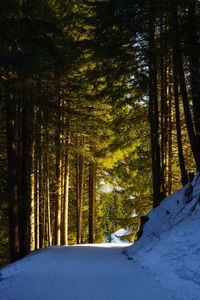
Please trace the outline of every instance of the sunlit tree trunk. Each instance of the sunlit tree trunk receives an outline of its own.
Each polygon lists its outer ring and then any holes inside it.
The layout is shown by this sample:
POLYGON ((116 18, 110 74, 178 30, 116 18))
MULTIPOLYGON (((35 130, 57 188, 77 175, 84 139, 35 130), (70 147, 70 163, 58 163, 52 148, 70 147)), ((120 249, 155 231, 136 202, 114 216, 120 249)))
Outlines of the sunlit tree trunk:
POLYGON ((30 177, 31 196, 30 211, 30 249, 31 251, 35 250, 35 213, 35 142, 33 142, 32 153, 32 165, 30 177))
POLYGON ((69 194, 69 184, 70 166, 69 155, 68 150, 65 150, 64 165, 64 185, 63 210, 63 228, 62 232, 63 240, 62 244, 67 245, 68 243, 68 212, 69 194))
POLYGON ((58 133, 56 139, 57 139, 56 160, 56 197, 55 216, 55 239, 56 245, 60 245, 61 243, 61 219, 62 199, 62 169, 61 150, 61 138, 60 133, 58 133))
MULTIPOLYGON (((45 179, 46 199, 47 213, 47 241, 49 246, 53 245, 52 244, 52 237, 51 220, 51 214, 50 197, 50 188, 49 171, 49 161, 48 150, 46 147, 45 156, 45 163, 46 167, 45 174, 46 178, 45 179)), ((48 137, 46 140, 48 146, 48 137)), ((47 134, 48 136, 48 133, 47 134)))
POLYGON ((36 127, 35 132, 36 130, 36 138, 35 161, 35 207, 35 248, 38 249, 40 248, 40 186, 39 184, 40 180, 39 175, 40 177, 40 158, 39 160, 40 150, 39 152, 41 140, 40 137, 40 130, 41 125, 39 121, 41 119, 37 117, 39 113, 40 112, 36 111, 36 121, 37 119, 36 127))
POLYGON ((76 159, 76 193, 77 211, 77 244, 81 244, 82 242, 82 236, 83 210, 83 204, 84 186, 84 156, 81 154, 77 154, 76 159))
POLYGON ((39 196, 38 201, 38 220, 39 230, 38 228, 39 236, 39 248, 42 248, 44 243, 43 229, 44 223, 43 223, 44 203, 44 171, 43 152, 43 133, 42 116, 42 112, 40 108, 38 113, 39 121, 39 133, 38 131, 39 136, 38 155, 38 172, 39 170, 38 179, 38 185, 39 193, 38 191, 39 196))
POLYGON ((89 243, 94 243, 95 241, 95 230, 96 212, 96 165, 94 162, 90 162, 89 165, 89 237, 88 239, 89 243))
POLYGON ((62 152, 63 133, 62 126, 62 113, 61 115, 62 100, 60 96, 60 76, 61 75, 57 74, 56 81, 56 89, 58 94, 57 99, 58 108, 57 115, 56 142, 56 187, 55 208, 55 241, 56 245, 61 245, 61 228, 62 206, 62 199, 63 194, 62 189, 63 177, 63 173, 62 152))

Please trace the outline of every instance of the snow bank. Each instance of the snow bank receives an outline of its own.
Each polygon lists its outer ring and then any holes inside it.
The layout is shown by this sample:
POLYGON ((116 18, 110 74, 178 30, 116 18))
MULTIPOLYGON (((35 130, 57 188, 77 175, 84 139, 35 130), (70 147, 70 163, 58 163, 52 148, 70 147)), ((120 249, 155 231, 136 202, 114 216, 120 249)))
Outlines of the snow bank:
POLYGON ((182 299, 192 300, 196 300, 200 299, 200 216, 200 207, 199 203, 200 197, 200 177, 197 173, 191 185, 187 185, 173 194, 165 199, 159 206, 148 214, 149 220, 144 226, 142 238, 129 248, 129 255, 133 257, 133 261, 137 261, 142 264, 144 268, 151 270, 158 281, 164 286, 176 291, 177 295, 182 299))

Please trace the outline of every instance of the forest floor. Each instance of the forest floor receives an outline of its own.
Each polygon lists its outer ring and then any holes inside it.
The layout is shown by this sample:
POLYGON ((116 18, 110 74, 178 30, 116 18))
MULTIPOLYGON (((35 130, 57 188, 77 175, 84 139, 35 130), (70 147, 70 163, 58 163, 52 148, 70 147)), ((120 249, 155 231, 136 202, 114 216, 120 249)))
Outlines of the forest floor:
POLYGON ((118 247, 114 244, 104 244, 100 245, 86 246, 53 247, 41 250, 12 265, 8 266, 4 271, 3 277, 0 283, 0 300, 7 300, 65 300, 121 300, 125 299, 144 300, 163 300, 176 299, 174 293, 160 284, 154 277, 148 269, 148 271, 141 265, 128 259, 126 255, 122 254, 123 250, 122 246, 118 247))

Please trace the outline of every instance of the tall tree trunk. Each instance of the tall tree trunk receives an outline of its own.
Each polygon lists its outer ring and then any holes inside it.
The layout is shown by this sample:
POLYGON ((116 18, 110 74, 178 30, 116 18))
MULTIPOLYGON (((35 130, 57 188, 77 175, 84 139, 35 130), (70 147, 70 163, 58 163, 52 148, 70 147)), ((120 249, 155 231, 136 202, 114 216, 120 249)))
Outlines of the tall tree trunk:
POLYGON ((81 153, 80 155, 77 155, 77 168, 78 172, 77 177, 78 175, 77 182, 78 186, 77 193, 78 191, 77 198, 77 209, 78 213, 77 218, 77 244, 81 244, 82 242, 82 219, 83 205, 84 187, 84 157, 81 153))
POLYGON ((164 69, 163 71, 164 75, 163 74, 164 80, 164 103, 162 104, 163 108, 163 132, 161 132, 161 141, 162 149, 163 171, 163 196, 162 194, 163 198, 167 195, 167 191, 168 173, 168 162, 169 155, 168 150, 169 136, 168 138, 169 130, 169 119, 168 115, 169 107, 167 90, 168 82, 167 83, 168 64, 167 59, 168 61, 168 56, 166 52, 165 58, 164 69))
POLYGON ((199 151, 194 129, 190 110, 188 95, 186 85, 184 71, 183 66, 182 55, 180 46, 179 31, 179 25, 177 7, 175 3, 171 0, 170 0, 171 8, 171 20, 172 26, 173 48, 173 54, 176 60, 177 65, 177 69, 179 81, 180 89, 181 92, 184 111, 186 124, 189 138, 193 155, 196 163, 197 170, 199 170, 200 168, 200 151, 199 151))
MULTIPOLYGON (((68 216, 69 198, 69 184, 70 168, 69 151, 68 147, 66 150, 65 148, 64 161, 64 186, 63 205, 63 222, 62 239, 62 243, 65 245, 69 244, 68 243, 68 216)), ((68 131, 67 136, 66 146, 68 146, 69 145, 70 135, 68 131)))
POLYGON ((187 184, 188 180, 185 164, 184 153, 183 154, 182 135, 180 118, 179 97, 178 81, 177 66, 175 56, 173 54, 173 66, 174 90, 175 111, 176 119, 176 126, 177 138, 178 152, 179 162, 181 174, 181 179, 182 185, 183 185, 187 184))
POLYGON ((21 169, 21 196, 19 208, 20 240, 20 256, 23 257, 29 252, 30 248, 30 229, 29 225, 30 217, 31 191, 30 182, 31 182, 30 177, 30 171, 32 167, 31 155, 32 149, 32 142, 30 126, 30 120, 32 120, 30 99, 24 97, 23 101, 22 112, 22 146, 21 169))
MULTIPOLYGON (((46 176, 45 181, 46 186, 45 187, 46 191, 47 213, 47 238, 48 246, 51 246, 52 244, 52 238, 51 221, 51 215, 50 198, 50 190, 49 173, 49 161, 48 150, 46 147, 45 158, 46 169, 45 176, 46 176)), ((48 146, 48 133, 46 133, 47 137, 46 140, 48 146)))
POLYGON ((166 146, 165 148, 166 140, 166 130, 165 125, 166 105, 166 85, 165 66, 165 57, 166 59, 165 50, 165 46, 163 34, 163 17, 161 17, 160 25, 161 29, 160 38, 160 46, 161 50, 160 59, 160 72, 161 90, 160 94, 161 94, 160 98, 161 104, 161 119, 160 123, 161 129, 161 179, 162 191, 163 199, 166 195, 165 176, 165 168, 166 170, 165 161, 166 150, 165 152, 166 146))
POLYGON ((96 212, 96 172, 96 165, 94 162, 90 162, 89 165, 89 237, 88 239, 89 243, 94 243, 95 241, 95 230, 96 212))
POLYGON ((61 243, 61 215, 62 197, 62 167, 61 152, 60 137, 60 133, 57 137, 57 141, 56 160, 56 197, 55 216, 55 239, 56 245, 60 245, 61 243))
MULTIPOLYGON (((189 55, 190 76, 192 99, 193 104, 194 122, 196 134, 196 145, 198 153, 200 152, 200 60, 198 36, 198 28, 196 12, 196 2, 195 0, 191 0, 189 4, 189 17, 190 41, 189 50, 190 48, 189 55)), ((200 171, 200 155, 198 155, 197 158, 197 171, 200 171)))
POLYGON ((77 230, 76 234, 77 244, 80 244, 81 242, 81 228, 80 224, 82 219, 82 216, 80 214, 80 210, 79 193, 80 186, 79 181, 80 180, 79 173, 79 155, 77 152, 76 157, 76 232, 77 230))
POLYGON ((172 81, 171 66, 171 60, 170 58, 169 73, 168 92, 168 108, 169 106, 168 113, 169 122, 168 133, 168 176, 167 189, 167 193, 169 196, 172 192, 172 162, 173 158, 172 139, 172 133, 173 129, 172 122, 172 86, 171 79, 172 81))
POLYGON ((35 159, 35 192, 35 249, 39 249, 40 245, 39 244, 39 238, 40 234, 39 229, 39 173, 38 158, 38 154, 36 151, 35 156, 36 154, 35 159))
POLYGON ((158 106, 157 83, 157 64, 156 59, 157 59, 156 55, 155 34, 155 28, 153 12, 153 8, 150 3, 149 29, 149 117, 151 133, 151 142, 152 164, 153 186, 153 203, 154 207, 158 206, 161 200, 161 180, 160 159, 159 133, 159 125, 158 106))
POLYGON ((62 109, 63 101, 61 98, 60 89, 61 91, 60 82, 60 72, 59 68, 56 72, 55 77, 56 84, 57 98, 57 102, 58 108, 57 115, 56 142, 56 188, 55 209, 55 241, 56 245, 61 245, 61 241, 62 217, 62 205, 63 193, 62 189, 63 181, 63 153, 62 148, 63 144, 63 131, 62 122, 63 118, 61 110, 62 109))
POLYGON ((45 167, 45 163, 44 161, 43 168, 43 173, 44 171, 43 176, 43 199, 42 206, 43 204, 42 223, 42 247, 43 249, 46 245, 46 241, 47 237, 46 234, 47 218, 46 220, 47 211, 46 192, 46 182, 45 169, 46 165, 45 167))
POLYGON ((6 125, 7 147, 7 177, 8 175, 7 182, 7 189, 9 205, 9 243, 10 257, 11 261, 16 261, 19 257, 19 230, 18 207, 18 177, 19 175, 17 170, 18 162, 17 140, 16 115, 16 103, 14 98, 12 94, 7 96, 5 101, 6 105, 6 125))
POLYGON ((40 248, 40 160, 39 156, 41 151, 40 152, 41 136, 40 138, 41 132, 41 127, 39 113, 37 109, 36 114, 36 121, 37 119, 36 128, 36 138, 35 161, 35 207, 35 248, 38 249, 40 248))
POLYGON ((38 157, 39 163, 38 161, 39 168, 38 181, 38 185, 39 193, 38 191, 39 196, 38 201, 38 220, 39 230, 38 228, 39 236, 39 248, 42 248, 43 246, 43 239, 44 241, 43 234, 43 219, 44 199, 44 184, 43 186, 44 180, 44 171, 43 152, 43 136, 42 113, 41 109, 40 108, 38 112, 39 122, 39 138, 38 153, 38 157))
POLYGON ((33 143, 31 157, 32 155, 32 165, 30 177, 31 196, 30 211, 30 222, 29 220, 30 226, 30 249, 31 251, 35 250, 35 140, 33 143))

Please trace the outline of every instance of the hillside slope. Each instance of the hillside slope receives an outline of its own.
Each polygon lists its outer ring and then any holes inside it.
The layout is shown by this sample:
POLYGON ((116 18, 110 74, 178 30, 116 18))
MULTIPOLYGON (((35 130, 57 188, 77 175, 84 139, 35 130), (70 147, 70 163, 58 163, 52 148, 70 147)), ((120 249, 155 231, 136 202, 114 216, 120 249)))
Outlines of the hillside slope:
POLYGON ((143 231, 143 235, 140 240, 135 243, 128 251, 129 255, 133 257, 133 261, 136 261, 146 269, 150 269, 153 273, 157 281, 168 288, 175 291, 177 295, 179 295, 181 299, 194 300, 200 299, 200 203, 200 177, 197 173, 191 185, 186 186, 164 200, 161 205, 148 214, 149 220, 144 226, 143 231))

